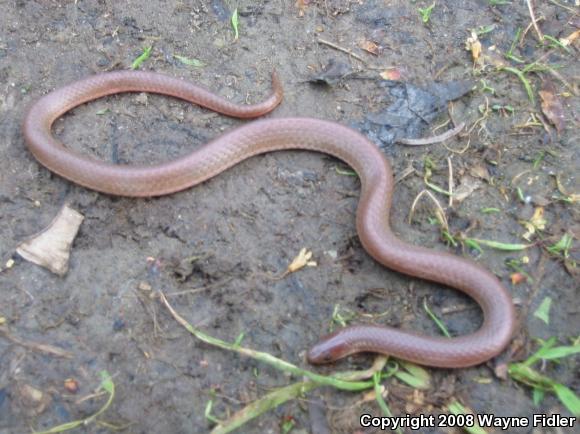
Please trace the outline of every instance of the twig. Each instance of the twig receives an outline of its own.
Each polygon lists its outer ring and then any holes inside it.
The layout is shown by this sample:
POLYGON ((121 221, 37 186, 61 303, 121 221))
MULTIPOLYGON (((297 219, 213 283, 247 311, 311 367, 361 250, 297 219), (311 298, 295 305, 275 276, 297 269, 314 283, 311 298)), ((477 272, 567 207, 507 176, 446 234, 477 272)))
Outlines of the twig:
MULTIPOLYGON (((397 184, 402 181, 407 177, 415 172, 414 166, 413 168, 411 164, 405 169, 403 170, 395 176, 395 184, 397 184)), ((357 196, 358 198, 358 193, 357 196)))
POLYGON ((576 15, 578 15, 578 11, 572 8, 559 3, 557 1, 553 0, 549 0, 549 2, 562 8, 563 8, 576 15))
POLYGON ((464 121, 458 125, 458 126, 439 135, 433 136, 427 138, 417 139, 412 139, 404 138, 396 140, 395 142, 403 145, 414 146, 421 146, 433 144, 442 142, 456 135, 464 129, 465 125, 464 121))
POLYGON ((449 151, 456 154, 461 154, 465 153, 470 146, 470 143, 471 137, 469 137, 465 146, 460 150, 453 149, 448 146, 444 143, 443 146, 444 147, 449 151))
POLYGON ((451 159, 450 157, 447 157, 448 166, 449 170, 448 184, 449 198, 449 207, 452 207, 453 203, 453 190, 454 186, 453 179, 453 169, 451 159))
POLYGON ((334 43, 321 38, 318 38, 317 42, 321 44, 326 45, 332 48, 345 53, 360 61, 364 64, 366 65, 367 63, 365 60, 350 50, 346 48, 340 46, 334 43))
POLYGON ((167 297, 179 296, 189 294, 193 294, 216 288, 216 287, 220 287, 229 283, 233 280, 233 277, 229 277, 221 281, 211 284, 203 286, 181 291, 173 292, 165 294, 166 298, 167 297))
POLYGON ((48 354, 59 357, 68 358, 73 358, 74 354, 57 347, 51 345, 32 342, 28 342, 24 341, 8 332, 4 327, 0 327, 0 336, 2 336, 13 343, 36 352, 40 352, 48 354))
POLYGON ((529 10, 533 26, 539 38, 540 42, 544 41, 544 37, 542 33, 537 24, 536 19, 533 8, 531 2, 531 0, 526 0, 527 5, 529 10))
MULTIPOLYGON (((533 26, 534 28, 534 23, 530 22, 523 31, 519 39, 519 47, 522 47, 526 38, 528 33, 533 26)), ((545 20, 546 19, 542 16, 536 18, 536 25, 541 21, 545 20)))
POLYGON ((434 197, 432 193, 427 190, 422 190, 416 197, 412 204, 410 213, 409 218, 409 225, 412 221, 413 215, 417 204, 421 197, 425 194, 433 201, 435 205, 438 212, 438 216, 440 217, 440 221, 444 230, 448 230, 449 228, 445 213, 438 200, 434 197))

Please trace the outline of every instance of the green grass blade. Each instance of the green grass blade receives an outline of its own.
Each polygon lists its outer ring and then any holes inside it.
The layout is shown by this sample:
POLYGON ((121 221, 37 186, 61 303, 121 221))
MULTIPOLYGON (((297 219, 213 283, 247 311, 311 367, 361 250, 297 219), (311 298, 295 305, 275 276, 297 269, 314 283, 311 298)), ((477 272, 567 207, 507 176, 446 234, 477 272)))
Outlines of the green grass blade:
POLYGON ((539 373, 524 363, 510 363, 508 369, 509 375, 516 380, 531 387, 538 388, 545 390, 552 391, 555 383, 552 379, 539 373))
POLYGON ((553 360, 570 356, 576 354, 580 354, 580 345, 576 345, 574 346, 562 346, 549 349, 542 353, 541 358, 545 360, 553 360))
MULTIPOLYGON (((462 404, 457 401, 453 401, 448 407, 450 412, 455 415, 463 414, 464 415, 471 414, 462 404)), ((478 424, 477 419, 475 419, 473 427, 463 427, 467 432, 471 434, 487 434, 487 431, 485 430, 478 424)))
POLYGON ((549 315, 552 302, 552 299, 549 297, 545 297, 542 302, 538 308, 534 313, 533 316, 539 319, 545 323, 545 324, 549 325, 550 320, 549 315))
POLYGON ((286 402, 292 400, 321 385, 310 381, 300 382, 284 387, 278 389, 253 402, 227 419, 218 424, 211 432, 211 434, 226 434, 240 427, 249 421, 286 402))
POLYGON ((442 332, 447 338, 451 338, 451 336, 449 332, 444 324, 431 310, 427 304, 427 299, 425 298, 424 297, 423 304, 424 309, 428 315, 435 323, 442 332))
POLYGON ((533 89, 530 83, 523 72, 516 68, 507 66, 505 66, 500 68, 500 70, 510 72, 516 75, 520 80, 524 86, 529 99, 532 105, 536 104, 535 103, 535 99, 533 89))
POLYGON ((431 378, 429 372, 419 366, 409 362, 399 360, 399 364, 404 370, 397 370, 394 374, 395 377, 404 382, 415 389, 426 390, 431 387, 431 378))
POLYGON ((562 384, 556 383, 554 386, 554 391, 564 406, 575 416, 580 416, 580 398, 571 390, 562 384))
POLYGON ((174 54, 173 57, 180 61, 182 63, 189 66, 196 67, 200 68, 205 66, 205 63, 198 59, 193 58, 189 58, 184 56, 174 54))
POLYGON ((152 48, 152 46, 149 46, 144 49, 141 55, 134 60, 130 68, 133 70, 138 69, 143 62, 147 60, 150 56, 152 48))
POLYGON ((236 8, 233 13, 231 19, 231 24, 234 31, 234 39, 236 42, 239 38, 239 20, 238 9, 236 8))
POLYGON ((477 239, 473 238, 472 240, 482 245, 499 250, 506 251, 517 251, 524 250, 532 246, 531 244, 507 243, 499 242, 491 240, 487 240, 477 239))
MULTIPOLYGON (((375 393, 375 398, 379 407, 385 416, 392 418, 393 416, 391 412, 382 395, 381 384, 380 385, 381 373, 377 371, 373 376, 374 389, 375 393)), ((399 434, 403 434, 402 430, 398 427, 395 431, 399 434)))

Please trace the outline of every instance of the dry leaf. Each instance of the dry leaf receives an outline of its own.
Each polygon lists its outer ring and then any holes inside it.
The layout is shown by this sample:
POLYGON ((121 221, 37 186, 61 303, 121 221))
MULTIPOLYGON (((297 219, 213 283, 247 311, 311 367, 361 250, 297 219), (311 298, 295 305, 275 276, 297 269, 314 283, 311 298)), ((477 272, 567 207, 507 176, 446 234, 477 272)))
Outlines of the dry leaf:
POLYGON ((551 81, 545 80, 542 85, 542 89, 538 92, 541 98, 541 107, 543 112, 548 119, 555 127, 559 135, 564 128, 564 109, 561 100, 557 97, 555 87, 551 81))
POLYGON ((380 51, 380 47, 374 42, 369 40, 363 39, 358 42, 358 46, 362 49, 374 55, 378 55, 380 51))
POLYGON ((559 175, 555 175, 556 183, 559 192, 570 200, 572 203, 576 203, 580 201, 580 194, 572 193, 568 192, 567 189, 565 189, 560 180, 559 175))
POLYGON ((52 401, 50 394, 44 392, 30 385, 24 383, 22 384, 16 384, 15 390, 13 398, 29 417, 36 417, 45 411, 52 401))
POLYGON ((522 237, 529 242, 532 235, 536 233, 536 231, 541 231, 545 229, 547 221, 543 218, 544 212, 544 207, 537 207, 535 210, 533 215, 529 221, 522 221, 521 224, 528 230, 522 237))
POLYGON ((560 41, 564 46, 568 46, 572 44, 580 35, 580 30, 576 30, 566 38, 561 38, 560 41))
POLYGON ((298 15, 299 17, 303 17, 305 15, 305 11, 307 7, 310 3, 310 0, 297 0, 295 4, 295 5, 298 9, 298 15))
POLYGON ((396 81, 401 80, 402 76, 401 70, 398 68, 393 68, 391 69, 387 69, 380 73, 380 75, 383 79, 396 81))
POLYGON ((461 178, 461 183, 457 189, 453 193, 453 201, 459 203, 466 199, 469 196, 477 189, 481 186, 481 181, 468 175, 466 175, 461 178))
POLYGON ((481 56, 482 48, 481 42, 478 39, 477 33, 476 35, 475 31, 471 32, 471 36, 467 38, 465 45, 466 50, 470 51, 472 55, 473 62, 477 65, 481 65, 482 60, 481 56))
POLYGON ((478 164, 470 168, 469 171, 470 175, 476 178, 479 178, 489 182, 491 178, 488 170, 486 166, 482 164, 478 164))
POLYGON ((313 255, 313 253, 305 248, 302 248, 298 255, 294 259, 288 267, 287 272, 290 273, 297 271, 302 268, 306 266, 312 267, 318 264, 314 261, 310 261, 313 255))
POLYGON ((68 269, 68 262, 70 255, 70 250, 75 237, 85 216, 65 204, 51 223, 43 230, 29 239, 21 243, 17 249, 17 253, 26 260, 34 263, 48 269, 59 276, 64 276, 68 269))

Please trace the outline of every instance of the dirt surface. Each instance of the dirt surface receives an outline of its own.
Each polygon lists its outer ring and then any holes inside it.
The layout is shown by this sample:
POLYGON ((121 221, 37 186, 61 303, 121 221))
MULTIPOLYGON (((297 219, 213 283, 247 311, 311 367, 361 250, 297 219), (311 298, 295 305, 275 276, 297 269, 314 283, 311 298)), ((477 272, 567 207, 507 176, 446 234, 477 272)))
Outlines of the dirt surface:
MULTIPOLYGON (((335 305, 355 323, 372 322, 435 334, 440 333, 423 308, 424 298, 455 336, 477 329, 481 316, 474 302, 454 291, 392 272, 376 264, 359 245, 354 224, 359 185, 356 177, 344 175, 348 168, 328 156, 286 151, 252 158, 198 187, 174 195, 148 200, 111 197, 78 187, 42 168, 26 150, 19 124, 28 105, 51 89, 100 71, 128 68, 145 47, 152 46, 151 56, 141 67, 194 81, 237 102, 258 102, 270 92, 270 70, 276 68, 285 85, 285 101, 270 117, 311 116, 370 129, 367 116, 385 108, 394 97, 379 73, 395 66, 403 82, 427 89, 435 82, 471 81, 475 89, 447 106, 454 120, 468 125, 459 137, 423 148, 381 143, 398 176, 413 168, 397 185, 391 223, 402 238, 417 244, 472 257, 499 276, 515 299, 521 323, 512 346, 500 359, 472 369, 452 370, 431 369, 433 388, 419 393, 395 380, 387 382, 389 407, 395 415, 440 413, 453 398, 479 413, 512 416, 568 412, 551 393, 535 406, 529 387, 496 376, 509 360, 522 360, 536 348, 533 338, 557 337, 563 345, 579 335, 580 311, 573 265, 579 254, 573 244, 568 262, 546 250, 566 233, 578 236, 578 208, 556 187, 555 174, 567 194, 578 193, 578 45, 570 47, 571 53, 539 46, 533 27, 513 51, 528 63, 543 58, 569 86, 547 71, 529 74, 536 101, 532 105, 519 78, 492 66, 478 73, 464 44, 472 29, 493 25, 492 31, 480 36, 485 51, 493 45, 500 58, 509 50, 518 28, 526 29, 531 20, 525 1, 493 8, 485 1, 438 1, 428 24, 423 24, 416 9, 429 3, 400 1, 239 1, 239 40, 235 41, 229 19, 234 9, 220 1, 152 2, 0 0, 0 251, 2 258, 0 278, 0 433, 19 433, 42 430, 93 414, 104 404, 105 396, 91 396, 100 385, 99 371, 109 371, 117 388, 113 403, 98 420, 126 428, 126 432, 208 432, 213 425, 203 413, 212 398, 214 416, 223 419, 265 393, 298 380, 260 363, 194 340, 151 294, 161 289, 181 316, 209 334, 231 342, 244 331, 243 345, 266 352, 308 369, 303 354, 329 327, 335 305), (449 157, 456 186, 475 182, 475 190, 449 207, 448 196, 432 191, 445 209, 451 235, 522 244, 526 221, 542 206, 546 223, 525 251, 502 252, 485 247, 482 254, 461 244, 446 246, 435 223, 432 202, 421 202, 410 225, 408 221, 413 200, 424 188, 427 156, 434 166, 429 181, 447 190, 449 157), (63 279, 16 256, 16 245, 48 224, 66 202, 86 216, 72 249, 69 272, 63 279), (565 125, 559 136, 541 111, 537 90, 551 80, 563 105, 565 125), (275 281, 266 275, 283 271, 303 246, 311 249, 318 264, 275 281), (308 83, 331 61, 346 63, 355 73, 326 85, 308 83), (520 267, 534 279, 514 285, 509 278, 515 271, 507 262, 528 257, 520 267), (532 315, 547 296, 553 300, 548 325, 532 315), (40 351, 34 344, 48 344, 72 353, 71 359, 40 351), (364 63, 317 40, 321 38, 354 52, 364 63), (362 39, 381 47, 377 56, 358 48, 362 39), (175 55, 202 60, 204 67, 185 66, 175 55), (78 392, 64 389, 65 378, 78 382, 78 392), (497 208, 499 212, 483 213, 483 208, 497 208), (484 91, 482 80, 496 92, 484 91)), ((172 160, 240 122, 167 97, 125 95, 107 98, 75 110, 56 123, 55 132, 67 146, 108 161, 139 163, 172 160)), ((294 424, 292 432, 356 432, 361 411, 381 412, 372 402, 356 407, 363 394, 339 392, 327 387, 306 396, 323 402, 316 409, 305 400, 293 400, 243 426, 241 433, 277 433, 294 424)), ((543 33, 562 39, 578 29, 573 1, 541 2, 536 11, 543 33)), ((543 372, 579 393, 578 358, 568 357, 543 372)), ((357 356, 316 371, 324 373, 370 366, 371 356, 357 356)), ((446 109, 422 129, 422 137, 443 132, 433 129, 450 118, 446 109)), ((113 427, 94 423, 76 432, 113 432, 113 427)))

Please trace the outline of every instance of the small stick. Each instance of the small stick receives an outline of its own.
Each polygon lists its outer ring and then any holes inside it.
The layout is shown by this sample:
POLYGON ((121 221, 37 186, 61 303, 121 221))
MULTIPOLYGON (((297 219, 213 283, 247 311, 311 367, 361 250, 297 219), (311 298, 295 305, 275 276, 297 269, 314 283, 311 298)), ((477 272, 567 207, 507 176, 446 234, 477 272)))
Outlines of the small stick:
POLYGON ((452 157, 448 157, 447 159, 449 171, 448 183, 449 199, 449 207, 452 207, 453 203, 453 190, 454 186, 453 179, 453 170, 451 158, 452 157))
POLYGON ((432 193, 427 190, 422 190, 415 198, 411 207, 408 223, 411 224, 412 220, 417 204, 421 197, 425 194, 430 198, 435 205, 440 217, 443 229, 448 231, 449 229, 448 223, 446 218, 445 213, 438 200, 434 197, 432 193))
MULTIPOLYGON (((415 169, 410 165, 400 173, 398 173, 395 177, 395 184, 397 184, 403 180, 407 177, 415 172, 415 169)), ((358 193, 357 196, 358 198, 358 193)))
POLYGON ((350 50, 346 48, 340 46, 334 43, 321 38, 318 38, 318 43, 329 46, 330 47, 337 50, 345 53, 360 61, 366 65, 367 63, 365 60, 350 50))
POLYGON ((0 335, 15 344, 36 352, 39 352, 47 354, 58 357, 69 358, 69 359, 74 357, 74 354, 58 347, 47 344, 25 341, 10 333, 9 333, 7 329, 0 327, 0 335))
POLYGON ((527 5, 529 10, 533 26, 539 38, 540 42, 544 41, 544 37, 542 33, 537 24, 536 19, 533 8, 531 2, 531 0, 526 0, 527 5))
POLYGON ((561 4, 554 0, 549 0, 549 2, 560 7, 565 9, 573 13, 574 14, 578 14, 578 12, 574 9, 561 4))
POLYGON ((449 151, 456 154, 461 154, 465 153, 470 146, 470 142, 471 138, 469 137, 467 141, 467 143, 464 148, 460 150, 456 150, 451 148, 445 144, 442 145, 449 151))
POLYGON ((189 294, 195 294, 204 291, 212 289, 225 285, 229 283, 233 280, 233 277, 229 277, 221 281, 211 284, 207 285, 186 290, 179 291, 165 294, 166 298, 167 297, 179 296, 189 294))
POLYGON ((456 127, 442 134, 426 138, 418 139, 414 139, 404 138, 396 140, 395 142, 403 145, 414 146, 421 146, 433 144, 442 142, 456 135, 464 129, 465 125, 464 121, 456 127))

